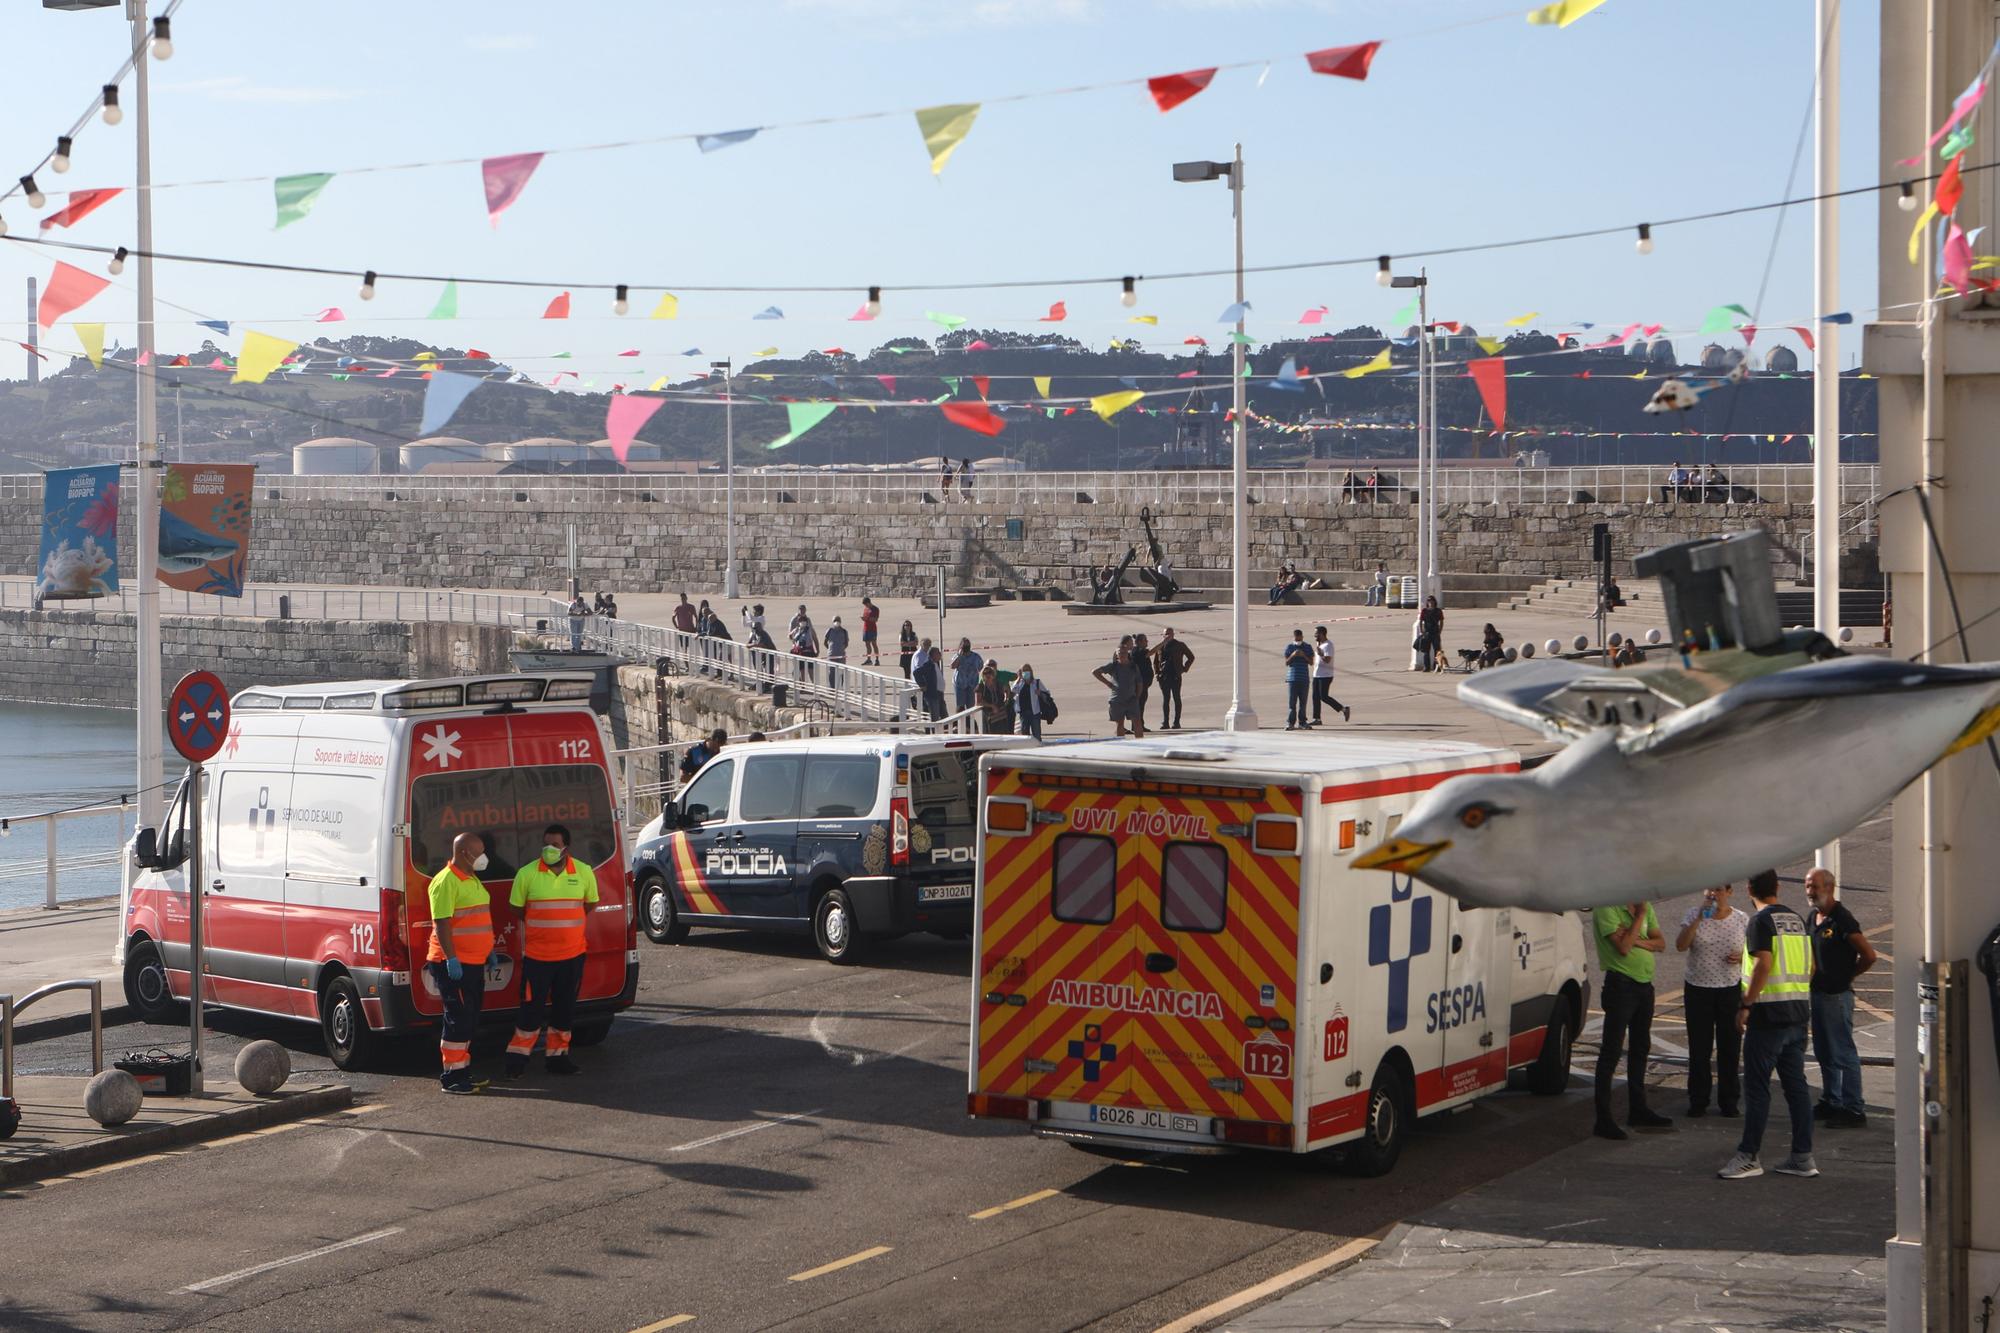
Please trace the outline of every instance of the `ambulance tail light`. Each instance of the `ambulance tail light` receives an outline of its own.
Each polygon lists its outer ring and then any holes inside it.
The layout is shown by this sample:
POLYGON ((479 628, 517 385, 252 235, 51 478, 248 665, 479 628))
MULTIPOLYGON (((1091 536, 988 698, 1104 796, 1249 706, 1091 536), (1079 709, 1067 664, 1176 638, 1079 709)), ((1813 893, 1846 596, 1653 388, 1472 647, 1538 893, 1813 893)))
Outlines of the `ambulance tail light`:
POLYGON ((1026 1098, 979 1093, 970 1093, 967 1099, 967 1114, 974 1117, 1031 1120, 1031 1101, 1026 1098))
POLYGON ((1270 1148, 1290 1148, 1293 1140, 1293 1129, 1289 1124, 1227 1119, 1218 1121, 1222 1139, 1226 1142, 1248 1146, 1270 1148))
POLYGON ((989 797, 986 808, 987 826, 990 833, 1006 836, 1025 836, 1029 831, 1033 813, 1032 803, 1019 798, 1004 797, 989 797))
POLYGON ((1251 832, 1252 850, 1258 854, 1298 856, 1300 848, 1301 821, 1295 816, 1260 815, 1253 818, 1251 832))
POLYGON ((907 866, 910 860, 910 807, 908 797, 899 795, 891 798, 890 863, 897 866, 907 866))
POLYGON ((404 894, 399 890, 384 887, 379 894, 376 936, 379 943, 379 964, 385 970, 393 972, 406 972, 410 970, 410 955, 407 942, 407 926, 404 894))

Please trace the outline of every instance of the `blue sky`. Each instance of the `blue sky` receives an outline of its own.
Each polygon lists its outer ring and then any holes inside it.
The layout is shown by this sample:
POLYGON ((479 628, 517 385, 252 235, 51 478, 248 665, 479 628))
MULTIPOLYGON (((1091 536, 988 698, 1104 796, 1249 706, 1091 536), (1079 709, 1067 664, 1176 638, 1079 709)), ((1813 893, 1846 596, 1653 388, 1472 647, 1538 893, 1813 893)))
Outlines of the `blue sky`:
MULTIPOLYGON (((1247 249, 1253 265, 1402 251, 1628 222, 1781 198, 1813 83, 1811 0, 1613 0, 1567 30, 1529 26, 1505 0, 953 0, 748 0, 728 5, 648 3, 303 6, 188 0, 175 22, 175 57, 154 67, 154 178, 171 183, 485 155, 966 101, 1276 57, 1260 87, 1257 68, 1222 71, 1207 91, 1164 116, 1139 87, 987 105, 940 179, 933 177, 912 116, 773 132, 706 156, 689 143, 550 156, 496 231, 487 225, 477 166, 337 176, 307 220, 274 233, 270 183, 159 190, 155 217, 160 248, 287 262, 480 276, 633 283, 634 314, 615 319, 606 296, 579 293, 569 322, 536 319, 555 290, 461 290, 459 322, 426 323, 436 286, 386 283, 366 306, 351 282, 162 265, 160 298, 290 339, 375 331, 477 346, 545 376, 558 368, 638 380, 693 367, 683 348, 748 360, 762 347, 866 349, 895 334, 935 335, 925 309, 1026 329, 1057 298, 1071 311, 1060 331, 1096 344, 1135 334, 1151 345, 1218 335, 1229 278, 1143 283, 1137 312, 1121 309, 1114 289, 1066 283, 1019 291, 899 293, 895 284, 1077 277, 1227 267, 1232 234, 1225 188, 1171 183, 1170 163, 1246 149, 1247 249), (1386 41, 1365 84, 1309 73, 1302 51, 1374 39, 1386 41), (849 286, 827 294, 682 294, 679 321, 647 321, 660 284, 849 286), (887 287, 882 319, 847 322, 871 282, 887 287), (304 322, 327 305, 347 312, 338 325, 304 322), (1127 323, 1132 312, 1159 315, 1157 330, 1127 323), (776 303, 784 322, 749 319, 776 303)), ((1663 230, 1651 257, 1637 256, 1630 235, 1430 261, 1436 315, 1482 327, 1537 309, 1543 329, 1578 320, 1693 328, 1709 307, 1736 301, 1773 326, 1811 317, 1811 217, 1789 211, 1766 295, 1757 303, 1776 214, 1663 230)), ((114 10, 59 14, 20 0, 0 10, 0 48, 15 53, 0 99, 0 178, 25 171, 117 65, 124 29, 114 10)), ((1300 311, 1326 304, 1330 327, 1386 322, 1401 303, 1363 268, 1252 277, 1253 336, 1294 336, 1300 311)), ((1860 185, 1884 174, 1875 136, 1876 7, 1855 5, 1845 17, 1843 183, 1860 185)), ((69 176, 41 175, 43 189, 132 184, 132 118, 82 134, 69 176)), ((1864 199, 1843 208, 1843 306, 1873 304, 1874 211, 1864 199)), ((21 279, 47 272, 53 255, 0 241, 0 338, 23 336, 21 279)), ((75 240, 129 244, 134 210, 126 195, 73 229, 75 240)), ((132 341, 130 293, 115 287, 80 313, 132 341)), ((182 315, 163 309, 162 345, 188 347, 205 335, 182 315)), ((33 226, 18 197, 0 208, 17 236, 33 226)), ((1809 145, 1793 193, 1812 186, 1809 145)))

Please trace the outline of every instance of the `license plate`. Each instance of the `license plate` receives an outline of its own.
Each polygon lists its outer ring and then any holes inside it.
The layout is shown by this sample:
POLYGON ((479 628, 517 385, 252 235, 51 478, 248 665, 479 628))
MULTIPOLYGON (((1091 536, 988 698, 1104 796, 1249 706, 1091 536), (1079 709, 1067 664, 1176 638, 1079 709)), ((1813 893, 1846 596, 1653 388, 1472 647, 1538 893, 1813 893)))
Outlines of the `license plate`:
POLYGON ((972 895, 972 885, 969 883, 919 886, 917 890, 917 902, 922 903, 930 903, 952 901, 969 901, 972 895))
POLYGON ((1146 1109, 1094 1105, 1089 1108, 1091 1122, 1104 1125, 1194 1134, 1202 1132, 1202 1122, 1200 1117, 1146 1109))

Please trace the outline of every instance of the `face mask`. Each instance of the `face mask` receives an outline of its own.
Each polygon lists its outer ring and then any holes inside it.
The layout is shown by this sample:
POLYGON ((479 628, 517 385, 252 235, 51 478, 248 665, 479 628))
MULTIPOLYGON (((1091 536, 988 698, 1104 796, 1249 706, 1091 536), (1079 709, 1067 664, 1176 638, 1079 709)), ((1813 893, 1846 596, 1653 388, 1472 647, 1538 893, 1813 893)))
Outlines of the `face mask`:
POLYGON ((483 872, 488 868, 489 860, 487 856, 483 853, 476 857, 471 866, 475 872, 483 872))
POLYGON ((545 845, 541 854, 543 862, 552 867, 558 864, 563 858, 563 850, 553 845, 545 845))

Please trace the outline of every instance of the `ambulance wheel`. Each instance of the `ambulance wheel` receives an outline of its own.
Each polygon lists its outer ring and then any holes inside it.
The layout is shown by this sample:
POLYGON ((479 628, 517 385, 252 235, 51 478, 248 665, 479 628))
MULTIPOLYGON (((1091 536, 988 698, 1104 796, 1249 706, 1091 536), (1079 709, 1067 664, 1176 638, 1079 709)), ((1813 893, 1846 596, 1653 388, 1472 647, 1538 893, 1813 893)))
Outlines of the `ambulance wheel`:
POLYGON ((657 944, 678 944, 685 941, 690 931, 689 925, 680 921, 673 892, 662 878, 650 875, 639 884, 641 922, 648 939, 657 944))
POLYGON ((612 1027, 612 1019, 606 1018, 600 1020, 578 1023, 573 1027, 571 1040, 574 1047, 592 1047, 602 1044, 608 1037, 612 1027))
POLYGON ((0 1142, 11 1138, 20 1125, 22 1117, 18 1104, 11 1100, 0 1100, 0 1142))
POLYGON ((338 974, 323 986, 319 999, 319 1012, 324 1044, 330 1058, 337 1068, 345 1071, 360 1068, 370 1058, 379 1039, 368 1026, 358 989, 350 977, 338 974))
POLYGON ((1376 1073, 1369 1097, 1365 1130, 1361 1139, 1347 1146, 1340 1165, 1347 1174, 1364 1177, 1381 1177, 1393 1168, 1401 1153, 1407 1136, 1410 1104, 1408 1090, 1401 1072, 1394 1065, 1384 1064, 1376 1073))
POLYGON ((152 940, 137 940, 128 945, 123 975, 123 986, 126 1000, 144 1021, 158 1023, 178 1016, 182 1006, 172 996, 163 959, 157 945, 152 940))
POLYGON ((1540 1095, 1556 1095, 1566 1091, 1569 1081, 1572 1052, 1572 1035, 1570 1031, 1570 1012, 1567 1002, 1559 1002, 1549 1020, 1540 1054, 1528 1071, 1527 1084, 1530 1091, 1540 1095))
POLYGON ((864 947, 851 901, 843 889, 835 887, 827 890, 816 902, 813 914, 813 936, 818 950, 827 961, 837 964, 848 964, 857 960, 864 947))

